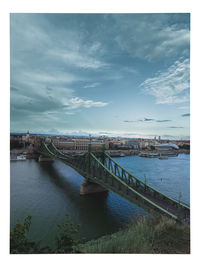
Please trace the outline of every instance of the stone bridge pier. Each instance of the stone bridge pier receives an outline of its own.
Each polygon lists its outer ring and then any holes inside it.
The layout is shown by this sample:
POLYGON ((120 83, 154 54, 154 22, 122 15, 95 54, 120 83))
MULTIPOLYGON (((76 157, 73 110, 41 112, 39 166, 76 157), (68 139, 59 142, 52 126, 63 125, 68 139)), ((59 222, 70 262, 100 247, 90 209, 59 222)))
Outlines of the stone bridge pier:
POLYGON ((98 184, 91 182, 86 180, 86 181, 83 182, 80 187, 80 195, 85 195, 90 194, 104 192, 105 192, 109 191, 98 184))
POLYGON ((52 162, 55 160, 50 157, 45 156, 41 155, 40 155, 38 159, 38 162, 52 162))

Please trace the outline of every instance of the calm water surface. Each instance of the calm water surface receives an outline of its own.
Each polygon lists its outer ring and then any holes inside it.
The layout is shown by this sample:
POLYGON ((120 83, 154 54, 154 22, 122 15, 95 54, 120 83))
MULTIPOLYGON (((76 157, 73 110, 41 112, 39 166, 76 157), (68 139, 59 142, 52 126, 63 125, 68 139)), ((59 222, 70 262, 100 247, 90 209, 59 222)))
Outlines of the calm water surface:
MULTIPOLYGON (((69 213, 74 223, 80 224, 79 237, 84 237, 88 240, 110 233, 114 232, 121 228, 125 227, 128 223, 140 214, 147 214, 145 211, 114 193, 110 192, 103 194, 80 196, 80 186, 84 179, 70 167, 58 161, 52 163, 44 162, 38 162, 34 160, 21 161, 11 162, 11 227, 15 224, 17 219, 22 220, 29 215, 33 217, 30 232, 30 237, 35 240, 42 240, 42 244, 47 244, 53 246, 58 224, 65 220, 65 214, 69 213)), ((177 199, 181 193, 181 200, 189 204, 190 192, 190 183, 189 179, 190 171, 190 156, 185 154, 181 154, 177 157, 173 157, 166 160, 160 160, 156 158, 144 158, 136 156, 132 156, 120 158, 115 158, 115 160, 132 173, 139 178, 144 180, 145 175, 147 183, 158 189, 162 192, 177 199)))

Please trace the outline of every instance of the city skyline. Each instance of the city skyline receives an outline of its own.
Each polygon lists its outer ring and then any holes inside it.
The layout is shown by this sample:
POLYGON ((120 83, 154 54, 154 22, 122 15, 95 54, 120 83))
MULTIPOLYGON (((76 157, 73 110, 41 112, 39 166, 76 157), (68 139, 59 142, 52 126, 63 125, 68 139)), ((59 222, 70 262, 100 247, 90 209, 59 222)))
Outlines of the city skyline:
POLYGON ((11 56, 11 132, 36 132, 53 134, 92 135, 98 135, 153 138, 155 135, 171 139, 190 139, 190 96, 189 98, 190 14, 181 14, 11 14, 10 18, 11 56))

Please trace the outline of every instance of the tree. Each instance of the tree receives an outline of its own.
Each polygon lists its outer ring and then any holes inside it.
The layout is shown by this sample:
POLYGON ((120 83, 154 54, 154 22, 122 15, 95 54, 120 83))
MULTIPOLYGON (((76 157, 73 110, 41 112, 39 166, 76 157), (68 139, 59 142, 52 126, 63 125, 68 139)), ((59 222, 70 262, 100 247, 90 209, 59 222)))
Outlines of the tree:
POLYGON ((13 254, 31 254, 48 253, 50 252, 50 248, 48 247, 41 247, 40 242, 35 242, 31 240, 28 239, 28 235, 31 223, 32 218, 33 217, 29 216, 24 220, 24 222, 23 224, 18 221, 17 222, 10 234, 10 253, 13 254))
POLYGON ((17 222, 10 234, 10 253, 13 254, 30 254, 53 253, 76 253, 79 251, 76 251, 75 247, 79 242, 79 240, 77 240, 73 237, 78 233, 79 224, 75 227, 69 215, 67 213, 67 217, 66 221, 62 223, 57 225, 58 227, 58 234, 55 241, 56 243, 56 247, 55 249, 51 249, 51 248, 47 246, 43 247, 40 245, 41 241, 37 242, 28 239, 28 235, 30 228, 32 218, 33 217, 29 216, 25 218, 24 223, 17 222))
POLYGON ((67 253, 78 252, 74 250, 74 246, 75 246, 81 241, 74 238, 74 236, 78 233, 78 229, 80 225, 78 225, 75 227, 73 223, 69 214, 65 214, 67 218, 65 222, 57 225, 59 229, 59 232, 56 238, 56 244, 57 246, 56 253, 67 253))

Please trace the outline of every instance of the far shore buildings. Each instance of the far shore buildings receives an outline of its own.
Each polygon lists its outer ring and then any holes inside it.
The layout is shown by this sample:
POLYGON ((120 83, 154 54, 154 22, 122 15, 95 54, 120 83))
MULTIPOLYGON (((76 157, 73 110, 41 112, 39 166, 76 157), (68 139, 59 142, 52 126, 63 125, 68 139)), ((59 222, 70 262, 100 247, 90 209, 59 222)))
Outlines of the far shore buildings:
POLYGON ((20 144, 24 147, 26 146, 39 147, 43 141, 50 141, 52 140, 57 148, 63 150, 74 150, 87 151, 89 142, 91 142, 91 146, 93 150, 101 150, 104 143, 106 150, 110 149, 117 150, 127 150, 131 149, 136 150, 153 150, 151 149, 160 150, 165 150, 176 149, 175 146, 184 147, 190 147, 190 140, 163 140, 159 135, 159 138, 149 139, 136 138, 108 137, 104 136, 94 137, 89 136, 85 137, 69 136, 51 136, 40 134, 32 134, 27 131, 27 133, 16 134, 14 133, 10 135, 10 141, 14 143, 18 142, 20 144))
MULTIPOLYGON (((78 139, 73 139, 70 141, 58 141, 60 140, 54 141, 54 143, 58 149, 62 149, 71 150, 76 150, 87 151, 88 149, 88 145, 90 141, 89 139, 82 139, 76 138, 78 139)), ((91 145, 92 149, 97 150, 101 150, 103 145, 104 142, 105 144, 105 149, 109 149, 109 142, 106 140, 100 140, 92 139, 91 141, 91 145)))

